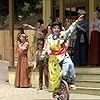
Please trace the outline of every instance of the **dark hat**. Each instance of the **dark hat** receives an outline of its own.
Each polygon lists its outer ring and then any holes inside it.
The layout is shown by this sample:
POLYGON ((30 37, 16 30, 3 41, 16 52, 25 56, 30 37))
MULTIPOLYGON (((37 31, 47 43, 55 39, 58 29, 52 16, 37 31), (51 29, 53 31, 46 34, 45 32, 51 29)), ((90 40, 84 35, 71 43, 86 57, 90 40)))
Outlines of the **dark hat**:
POLYGON ((58 21, 56 21, 52 23, 51 28, 51 30, 54 26, 58 25, 60 28, 61 30, 62 28, 62 23, 58 21))
POLYGON ((77 13, 81 15, 85 15, 86 13, 87 12, 83 9, 79 9, 77 13))

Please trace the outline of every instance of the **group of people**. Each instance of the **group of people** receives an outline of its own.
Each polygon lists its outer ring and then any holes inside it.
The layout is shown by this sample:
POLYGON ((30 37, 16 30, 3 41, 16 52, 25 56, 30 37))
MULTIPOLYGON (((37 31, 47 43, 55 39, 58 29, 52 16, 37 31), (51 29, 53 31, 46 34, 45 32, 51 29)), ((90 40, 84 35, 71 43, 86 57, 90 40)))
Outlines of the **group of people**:
MULTIPOLYGON (((62 80, 65 80, 68 84, 69 89, 76 89, 75 82, 75 76, 76 78, 75 72, 74 65, 86 65, 88 60, 88 37, 88 33, 87 35, 88 29, 88 24, 86 20, 85 19, 85 14, 81 12, 77 20, 70 25, 66 30, 63 29, 62 24, 62 23, 57 20, 58 21, 53 21, 53 20, 50 16, 49 19, 49 23, 47 27, 45 29, 44 24, 44 23, 42 19, 37 20, 37 26, 35 27, 32 26, 27 24, 22 24, 26 27, 29 27, 37 32, 36 33, 35 37, 36 39, 36 51, 35 53, 36 57, 34 67, 33 69, 39 68, 39 90, 42 90, 43 88, 43 73, 44 71, 45 79, 45 84, 46 88, 48 88, 50 83, 50 90, 54 92, 57 95, 62 93, 63 92, 59 91, 59 88, 61 84, 62 80), (68 53, 69 41, 69 37, 77 30, 76 37, 77 35, 75 46, 73 63, 68 53)), ((30 78, 28 67, 28 61, 27 52, 29 47, 28 36, 24 33, 24 29, 23 28, 19 28, 19 33, 17 36, 17 45, 16 52, 18 55, 18 62, 16 70, 15 85, 15 87, 21 88, 26 87, 31 87, 30 78)))
MULTIPOLYGON (((24 87, 30 87, 33 85, 30 82, 30 71, 28 65, 28 58, 27 54, 29 47, 29 42, 28 37, 24 32, 24 28, 21 27, 17 30, 19 30, 17 37, 17 42, 16 53, 18 58, 18 62, 16 70, 15 85, 15 87, 21 88, 24 87)), ((42 89, 43 81, 43 72, 44 68, 45 70, 46 75, 45 73, 46 82, 45 82, 47 87, 49 86, 48 75, 47 61, 40 58, 40 54, 41 55, 44 43, 44 40, 46 31, 43 25, 43 21, 44 20, 41 19, 37 20, 37 25, 36 27, 30 26, 32 25, 24 24, 25 28, 26 26, 32 28, 30 29, 34 29, 36 32, 35 38, 36 42, 35 41, 36 45, 36 48, 33 48, 37 50, 34 50, 36 54, 35 60, 36 64, 34 64, 34 70, 37 65, 39 68, 39 86, 40 90, 42 89)))

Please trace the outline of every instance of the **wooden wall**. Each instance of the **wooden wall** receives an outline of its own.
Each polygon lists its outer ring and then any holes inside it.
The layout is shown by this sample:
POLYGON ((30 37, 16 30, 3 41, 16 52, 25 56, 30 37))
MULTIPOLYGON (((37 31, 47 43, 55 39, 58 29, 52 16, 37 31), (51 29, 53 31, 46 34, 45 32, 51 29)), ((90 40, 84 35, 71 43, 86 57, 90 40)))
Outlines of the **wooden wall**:
MULTIPOLYGON (((9 50, 10 50, 9 46, 10 42, 9 44, 10 38, 9 31, 7 30, 0 30, 0 59, 3 60, 9 60, 9 50)), ((33 40, 34 42, 34 37, 35 31, 31 30, 25 30, 25 32, 28 36, 29 42, 29 48, 28 55, 29 61, 32 61, 34 58, 32 54, 34 53, 34 44, 33 40)), ((16 36, 18 32, 17 30, 14 30, 14 51, 16 47, 16 36)), ((15 61, 16 59, 16 54, 15 56, 15 61)))

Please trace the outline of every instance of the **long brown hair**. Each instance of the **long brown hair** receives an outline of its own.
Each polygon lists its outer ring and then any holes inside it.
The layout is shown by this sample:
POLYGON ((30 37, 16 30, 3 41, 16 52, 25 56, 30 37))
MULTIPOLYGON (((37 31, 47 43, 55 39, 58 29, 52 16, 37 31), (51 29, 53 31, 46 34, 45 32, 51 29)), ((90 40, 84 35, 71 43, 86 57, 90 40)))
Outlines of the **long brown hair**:
POLYGON ((23 27, 19 27, 18 30, 21 32, 17 34, 17 41, 20 41, 20 36, 23 34, 25 34, 25 38, 27 41, 27 37, 28 37, 25 33, 24 30, 24 28, 23 27))

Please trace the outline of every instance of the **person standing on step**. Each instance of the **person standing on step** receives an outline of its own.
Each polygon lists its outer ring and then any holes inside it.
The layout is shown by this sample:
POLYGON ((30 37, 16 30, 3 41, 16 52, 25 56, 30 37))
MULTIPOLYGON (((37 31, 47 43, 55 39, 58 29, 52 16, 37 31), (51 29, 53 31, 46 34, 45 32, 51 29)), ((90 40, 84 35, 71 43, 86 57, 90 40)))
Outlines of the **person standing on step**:
POLYGON ((74 50, 74 55, 73 60, 75 65, 78 66, 84 66, 88 64, 88 31, 89 27, 88 29, 88 23, 85 19, 85 17, 86 11, 82 9, 80 9, 79 11, 78 9, 79 16, 82 15, 84 15, 84 18, 83 16, 77 24, 77 25, 76 40, 74 50))

